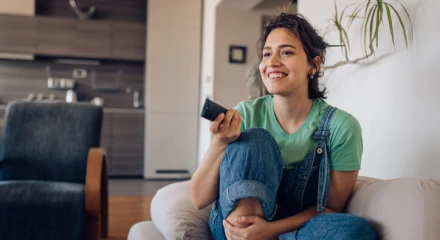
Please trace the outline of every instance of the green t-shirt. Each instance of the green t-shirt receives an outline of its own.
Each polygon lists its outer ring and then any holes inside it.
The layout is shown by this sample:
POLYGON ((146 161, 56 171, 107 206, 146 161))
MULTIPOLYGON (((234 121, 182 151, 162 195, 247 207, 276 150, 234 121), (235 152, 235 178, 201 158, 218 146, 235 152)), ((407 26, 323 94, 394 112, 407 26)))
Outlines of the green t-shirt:
MULTIPOLYGON (((289 136, 280 126, 276 118, 273 107, 273 96, 269 95, 252 100, 244 101, 239 103, 235 108, 241 113, 242 121, 242 130, 249 128, 256 127, 263 128, 269 131, 275 139, 280 149, 285 166, 290 169, 297 163, 302 161, 317 147, 317 141, 313 139, 313 134, 318 128, 325 110, 328 105, 324 100, 320 99, 313 100, 313 105, 306 119, 300 128, 289 136)), ((338 109, 333 115, 330 125, 330 134, 329 145, 331 161, 331 168, 335 171, 351 171, 360 169, 362 152, 363 151, 361 129, 359 122, 350 114, 342 110, 338 109)))

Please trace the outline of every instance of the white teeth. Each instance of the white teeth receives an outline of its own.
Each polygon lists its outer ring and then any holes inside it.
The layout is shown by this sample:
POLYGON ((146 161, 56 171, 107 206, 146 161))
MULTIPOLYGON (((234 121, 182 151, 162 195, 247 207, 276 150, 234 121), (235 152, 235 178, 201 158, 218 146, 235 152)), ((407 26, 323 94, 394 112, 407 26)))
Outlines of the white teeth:
POLYGON ((286 76, 286 74, 282 73, 270 73, 268 76, 271 78, 280 78, 286 76))

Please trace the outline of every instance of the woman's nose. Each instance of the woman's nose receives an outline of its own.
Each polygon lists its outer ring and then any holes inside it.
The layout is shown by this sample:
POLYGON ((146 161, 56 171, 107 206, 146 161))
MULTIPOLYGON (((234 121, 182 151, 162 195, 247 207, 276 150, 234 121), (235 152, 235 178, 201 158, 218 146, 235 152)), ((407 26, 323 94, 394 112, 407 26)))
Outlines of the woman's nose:
POLYGON ((279 66, 280 64, 279 57, 275 54, 274 54, 269 58, 268 65, 271 66, 279 66))

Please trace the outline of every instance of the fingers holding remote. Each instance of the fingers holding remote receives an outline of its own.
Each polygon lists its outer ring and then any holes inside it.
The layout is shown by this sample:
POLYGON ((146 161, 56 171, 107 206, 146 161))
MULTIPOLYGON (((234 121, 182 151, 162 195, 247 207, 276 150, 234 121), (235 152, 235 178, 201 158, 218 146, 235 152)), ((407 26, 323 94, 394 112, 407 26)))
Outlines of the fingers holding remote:
POLYGON ((241 118, 240 114, 237 110, 233 109, 229 109, 226 114, 221 113, 217 117, 210 125, 210 131, 214 134, 215 138, 225 144, 228 144, 236 140, 240 136, 241 126, 241 118))

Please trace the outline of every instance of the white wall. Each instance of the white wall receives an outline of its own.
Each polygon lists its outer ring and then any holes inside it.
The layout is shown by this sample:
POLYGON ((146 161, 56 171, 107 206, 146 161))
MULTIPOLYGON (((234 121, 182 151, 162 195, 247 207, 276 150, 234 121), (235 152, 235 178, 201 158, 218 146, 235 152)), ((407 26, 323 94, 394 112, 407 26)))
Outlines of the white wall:
MULTIPOLYGON (((203 9, 203 24, 202 47, 202 53, 200 93, 200 99, 199 106, 202 106, 206 98, 212 99, 214 92, 214 67, 215 45, 216 7, 223 0, 204 0, 203 9)), ((209 121, 200 117, 198 129, 198 163, 202 160, 209 146, 211 139, 211 135, 209 131, 209 121)), ((200 112, 201 107, 199 109, 200 112)))
POLYGON ((238 8, 234 8, 220 5, 217 9, 216 34, 215 54, 214 87, 214 100, 227 108, 232 108, 239 102, 248 98, 248 91, 245 84, 246 71, 252 65, 258 63, 257 46, 257 42, 261 35, 261 26, 262 18, 261 13, 249 11, 238 8), (247 47, 247 64, 229 63, 229 45, 238 45, 247 47))
POLYGON ((35 15, 35 0, 12 0, 14 1, 8 0, 0 0, 0 13, 3 14, 24 15, 32 16, 35 15))
MULTIPOLYGON (((27 16, 34 16, 35 14, 35 0, 13 0, 15 1, 7 0, 0 0, 0 14, 22 15, 27 16)), ((35 59, 33 54, 15 53, 4 52, 0 52, 0 59, 14 59, 31 60, 35 59)))
MULTIPOLYGON (((406 176, 415 176, 440 177, 440 156, 437 152, 440 148, 440 100, 438 74, 438 63, 440 34, 437 30, 440 19, 438 12, 440 8, 440 2, 436 0, 402 0, 412 17, 415 31, 414 42, 410 49, 406 50, 401 35, 396 46, 396 51, 392 51, 391 38, 389 32, 381 32, 380 39, 381 44, 376 59, 380 59, 369 65, 346 66, 326 72, 323 81, 328 88, 328 102, 353 114, 360 122, 363 130, 364 150, 361 175, 383 178, 392 178, 406 176)), ((315 27, 322 30, 326 28, 327 20, 331 16, 333 8, 333 1, 321 0, 299 0, 298 12, 307 17, 315 27)), ((339 49, 331 49, 328 53, 328 65, 342 59, 339 49)), ((361 53, 359 40, 351 44, 354 48, 353 55, 357 56, 361 53)), ((334 44, 338 42, 336 33, 327 35, 327 41, 334 44)), ((348 0, 335 0, 341 10, 345 5, 354 2, 348 0)), ((348 33, 355 39, 360 40, 356 36, 360 31, 355 28, 348 33)), ((397 18, 393 23, 397 25, 397 18)))
MULTIPOLYGON (((257 53, 257 42, 261 34, 261 24, 263 14, 274 14, 270 11, 248 11, 250 4, 245 4, 246 6, 226 3, 219 0, 205 0, 204 13, 204 25, 202 58, 201 91, 200 105, 202 105, 206 97, 209 97, 220 104, 228 108, 232 108, 241 101, 247 99, 249 94, 245 84, 246 73, 251 66, 259 61, 257 53), (229 45, 239 45, 247 47, 247 64, 235 64, 229 63, 229 45)), ((201 118, 199 126, 198 162, 202 160, 209 146, 212 136, 209 130, 209 121, 201 118)), ((253 5, 259 1, 247 1, 253 5)))
POLYGON ((200 67, 202 19, 202 0, 149 0, 147 16, 146 74, 145 95, 146 106, 145 129, 145 162, 144 177, 149 178, 172 178, 189 177, 196 168, 197 160, 197 138, 199 115, 199 103, 200 67), (188 170, 190 174, 157 174, 155 170, 188 170))
POLYGON ((234 0, 223 0, 222 3, 222 5, 227 5, 228 7, 239 8, 245 10, 251 10, 261 2, 264 0, 238 0, 240 1, 234 0))

